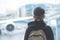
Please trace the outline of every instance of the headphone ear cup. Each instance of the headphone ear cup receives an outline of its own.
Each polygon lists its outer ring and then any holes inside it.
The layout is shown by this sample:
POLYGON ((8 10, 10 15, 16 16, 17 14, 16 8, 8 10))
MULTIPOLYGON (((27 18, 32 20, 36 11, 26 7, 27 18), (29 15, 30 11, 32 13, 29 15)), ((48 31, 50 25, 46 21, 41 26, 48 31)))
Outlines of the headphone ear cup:
POLYGON ((14 25, 13 24, 9 24, 6 26, 6 30, 9 31, 13 31, 14 29, 14 25))

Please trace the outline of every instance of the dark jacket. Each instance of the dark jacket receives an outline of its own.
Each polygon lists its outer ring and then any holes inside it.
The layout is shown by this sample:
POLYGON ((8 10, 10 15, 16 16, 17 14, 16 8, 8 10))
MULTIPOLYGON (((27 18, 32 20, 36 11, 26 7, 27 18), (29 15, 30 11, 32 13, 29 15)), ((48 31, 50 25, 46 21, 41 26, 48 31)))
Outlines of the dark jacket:
POLYGON ((28 23, 28 27, 25 33, 24 40, 28 40, 28 39, 30 32, 34 30, 43 29, 44 33, 45 32, 47 39, 48 40, 54 40, 54 37, 52 29, 48 26, 47 27, 43 20, 41 21, 33 21, 28 23))

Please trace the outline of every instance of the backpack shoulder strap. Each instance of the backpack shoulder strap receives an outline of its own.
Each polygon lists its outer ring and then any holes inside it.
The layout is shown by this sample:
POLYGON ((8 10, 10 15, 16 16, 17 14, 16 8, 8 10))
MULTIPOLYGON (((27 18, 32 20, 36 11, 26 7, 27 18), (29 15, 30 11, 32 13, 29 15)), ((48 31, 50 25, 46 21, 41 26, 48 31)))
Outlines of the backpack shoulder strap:
POLYGON ((45 30, 44 30, 46 34, 48 40, 54 40, 54 36, 53 31, 50 26, 46 26, 45 30))

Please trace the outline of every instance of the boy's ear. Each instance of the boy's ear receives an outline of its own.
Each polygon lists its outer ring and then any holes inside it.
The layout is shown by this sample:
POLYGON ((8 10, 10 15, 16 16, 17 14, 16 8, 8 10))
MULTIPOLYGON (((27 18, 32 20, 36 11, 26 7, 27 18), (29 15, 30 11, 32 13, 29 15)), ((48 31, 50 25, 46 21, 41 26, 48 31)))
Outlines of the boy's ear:
POLYGON ((35 16, 32 17, 35 19, 35 16))
POLYGON ((45 15, 42 15, 43 18, 45 18, 45 15))
POLYGON ((38 17, 34 16, 32 17, 35 19, 38 17))

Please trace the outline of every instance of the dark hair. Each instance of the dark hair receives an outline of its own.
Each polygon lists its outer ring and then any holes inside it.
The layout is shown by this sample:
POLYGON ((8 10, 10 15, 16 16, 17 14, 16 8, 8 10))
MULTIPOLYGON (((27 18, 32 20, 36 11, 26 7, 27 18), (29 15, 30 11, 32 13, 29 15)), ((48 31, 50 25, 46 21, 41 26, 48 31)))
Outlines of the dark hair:
POLYGON ((34 13, 35 17, 36 16, 44 15, 45 14, 45 10, 40 7, 36 7, 38 8, 35 8, 34 13))

